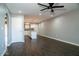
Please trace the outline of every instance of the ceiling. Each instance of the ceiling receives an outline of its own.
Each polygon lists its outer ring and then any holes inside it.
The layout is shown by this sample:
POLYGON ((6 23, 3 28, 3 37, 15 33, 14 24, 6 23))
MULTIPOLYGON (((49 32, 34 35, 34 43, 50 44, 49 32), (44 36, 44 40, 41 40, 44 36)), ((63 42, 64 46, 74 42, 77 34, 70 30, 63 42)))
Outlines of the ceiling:
MULTIPOLYGON (((47 10, 40 12, 40 10, 44 8, 45 7, 40 6, 36 3, 6 3, 6 5, 9 9, 12 14, 21 14, 25 16, 25 22, 34 23, 38 23, 44 20, 46 20, 53 17, 57 16, 66 12, 68 12, 77 8, 78 8, 79 5, 76 3, 56 3, 53 5, 64 5, 64 8, 53 9, 56 11, 53 13, 49 11, 51 10, 47 10), (17 12, 19 11, 22 11, 22 13, 17 12), (41 16, 40 14, 41 13, 41 16), (51 16, 52 15, 54 16, 51 16)), ((46 3, 41 3, 47 5, 49 4, 46 3)))

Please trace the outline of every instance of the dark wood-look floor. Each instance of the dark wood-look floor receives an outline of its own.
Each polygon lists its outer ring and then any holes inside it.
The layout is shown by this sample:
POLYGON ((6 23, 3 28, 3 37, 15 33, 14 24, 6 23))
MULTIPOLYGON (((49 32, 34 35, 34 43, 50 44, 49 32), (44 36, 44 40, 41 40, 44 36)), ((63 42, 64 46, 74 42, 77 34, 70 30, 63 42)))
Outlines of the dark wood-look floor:
POLYGON ((38 39, 33 39, 33 41, 30 37, 26 36, 25 37, 25 43, 23 42, 19 42, 11 44, 12 45, 8 47, 8 50, 5 55, 5 56, 9 55, 7 56, 79 56, 79 47, 69 44, 58 41, 44 37, 40 36, 38 36, 38 39))

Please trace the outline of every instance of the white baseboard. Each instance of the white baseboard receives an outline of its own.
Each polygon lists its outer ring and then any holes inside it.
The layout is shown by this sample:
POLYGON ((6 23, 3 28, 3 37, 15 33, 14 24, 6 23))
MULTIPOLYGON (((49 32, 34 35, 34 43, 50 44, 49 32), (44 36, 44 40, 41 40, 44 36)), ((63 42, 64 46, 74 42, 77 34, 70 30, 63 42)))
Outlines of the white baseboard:
POLYGON ((24 40, 20 41, 13 41, 10 43, 20 42, 24 42, 24 40))
MULTIPOLYGON (((5 49, 3 53, 2 52, 1 56, 4 56, 5 52, 6 54, 7 48, 6 46, 5 49)), ((9 46, 13 43, 15 42, 12 42, 7 45, 8 46, 9 46)), ((24 42, 24 41, 23 40, 23 42, 24 42)))
POLYGON ((63 42, 70 44, 77 46, 79 46, 79 44, 74 43, 63 40, 57 38, 51 37, 44 35, 42 35, 38 34, 38 35, 46 37, 52 39, 63 42))
POLYGON ((3 56, 4 56, 5 52, 6 54, 7 48, 5 48, 4 52, 0 55, 3 56))
MULTIPOLYGON (((15 41, 13 41, 7 45, 9 46, 13 43, 15 43, 15 41)), ((23 41, 18 41, 21 42, 25 42, 23 41)))
POLYGON ((7 45, 9 46, 13 43, 12 42, 7 45))
POLYGON ((11 44, 10 42, 7 46, 6 48, 5 46, 5 49, 1 55, 2 56, 4 56, 5 52, 6 54, 7 48, 7 47, 11 45, 11 44))
MULTIPOLYGON (((3 53, 2 52, 1 56, 4 56, 5 52, 6 54, 7 48, 6 46, 5 49, 3 53)), ((10 46, 12 44, 10 43, 7 45, 10 46)))

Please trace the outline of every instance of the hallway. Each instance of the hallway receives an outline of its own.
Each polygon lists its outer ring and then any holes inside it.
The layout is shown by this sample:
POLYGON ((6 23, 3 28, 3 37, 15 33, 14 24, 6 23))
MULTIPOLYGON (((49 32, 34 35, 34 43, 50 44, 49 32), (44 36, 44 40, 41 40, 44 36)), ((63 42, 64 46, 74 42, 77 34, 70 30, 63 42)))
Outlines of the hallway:
POLYGON ((0 56, 79 56, 79 3, 10 3, 12 4, 8 3, 2 3, 4 4, 0 4, 0 56), (6 29, 5 25, 7 19, 7 27, 6 29), (46 9, 43 9, 44 8, 46 9))
POLYGON ((38 39, 34 39, 32 40, 29 36, 25 36, 25 43, 21 42, 14 43, 9 46, 8 49, 7 54, 8 52, 8 56, 79 56, 79 47, 66 43, 54 40, 55 39, 52 39, 41 36, 38 35, 38 39))

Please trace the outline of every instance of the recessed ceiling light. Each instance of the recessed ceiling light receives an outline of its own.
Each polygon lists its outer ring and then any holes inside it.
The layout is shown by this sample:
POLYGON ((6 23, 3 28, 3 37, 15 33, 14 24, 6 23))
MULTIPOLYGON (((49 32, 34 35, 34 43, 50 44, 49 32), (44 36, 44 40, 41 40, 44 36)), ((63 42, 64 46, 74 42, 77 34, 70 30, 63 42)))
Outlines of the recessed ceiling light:
POLYGON ((53 15, 50 16, 53 17, 53 15))
POLYGON ((43 15, 41 13, 38 15, 43 15))
POLYGON ((22 13, 22 11, 20 10, 17 12, 22 13))

